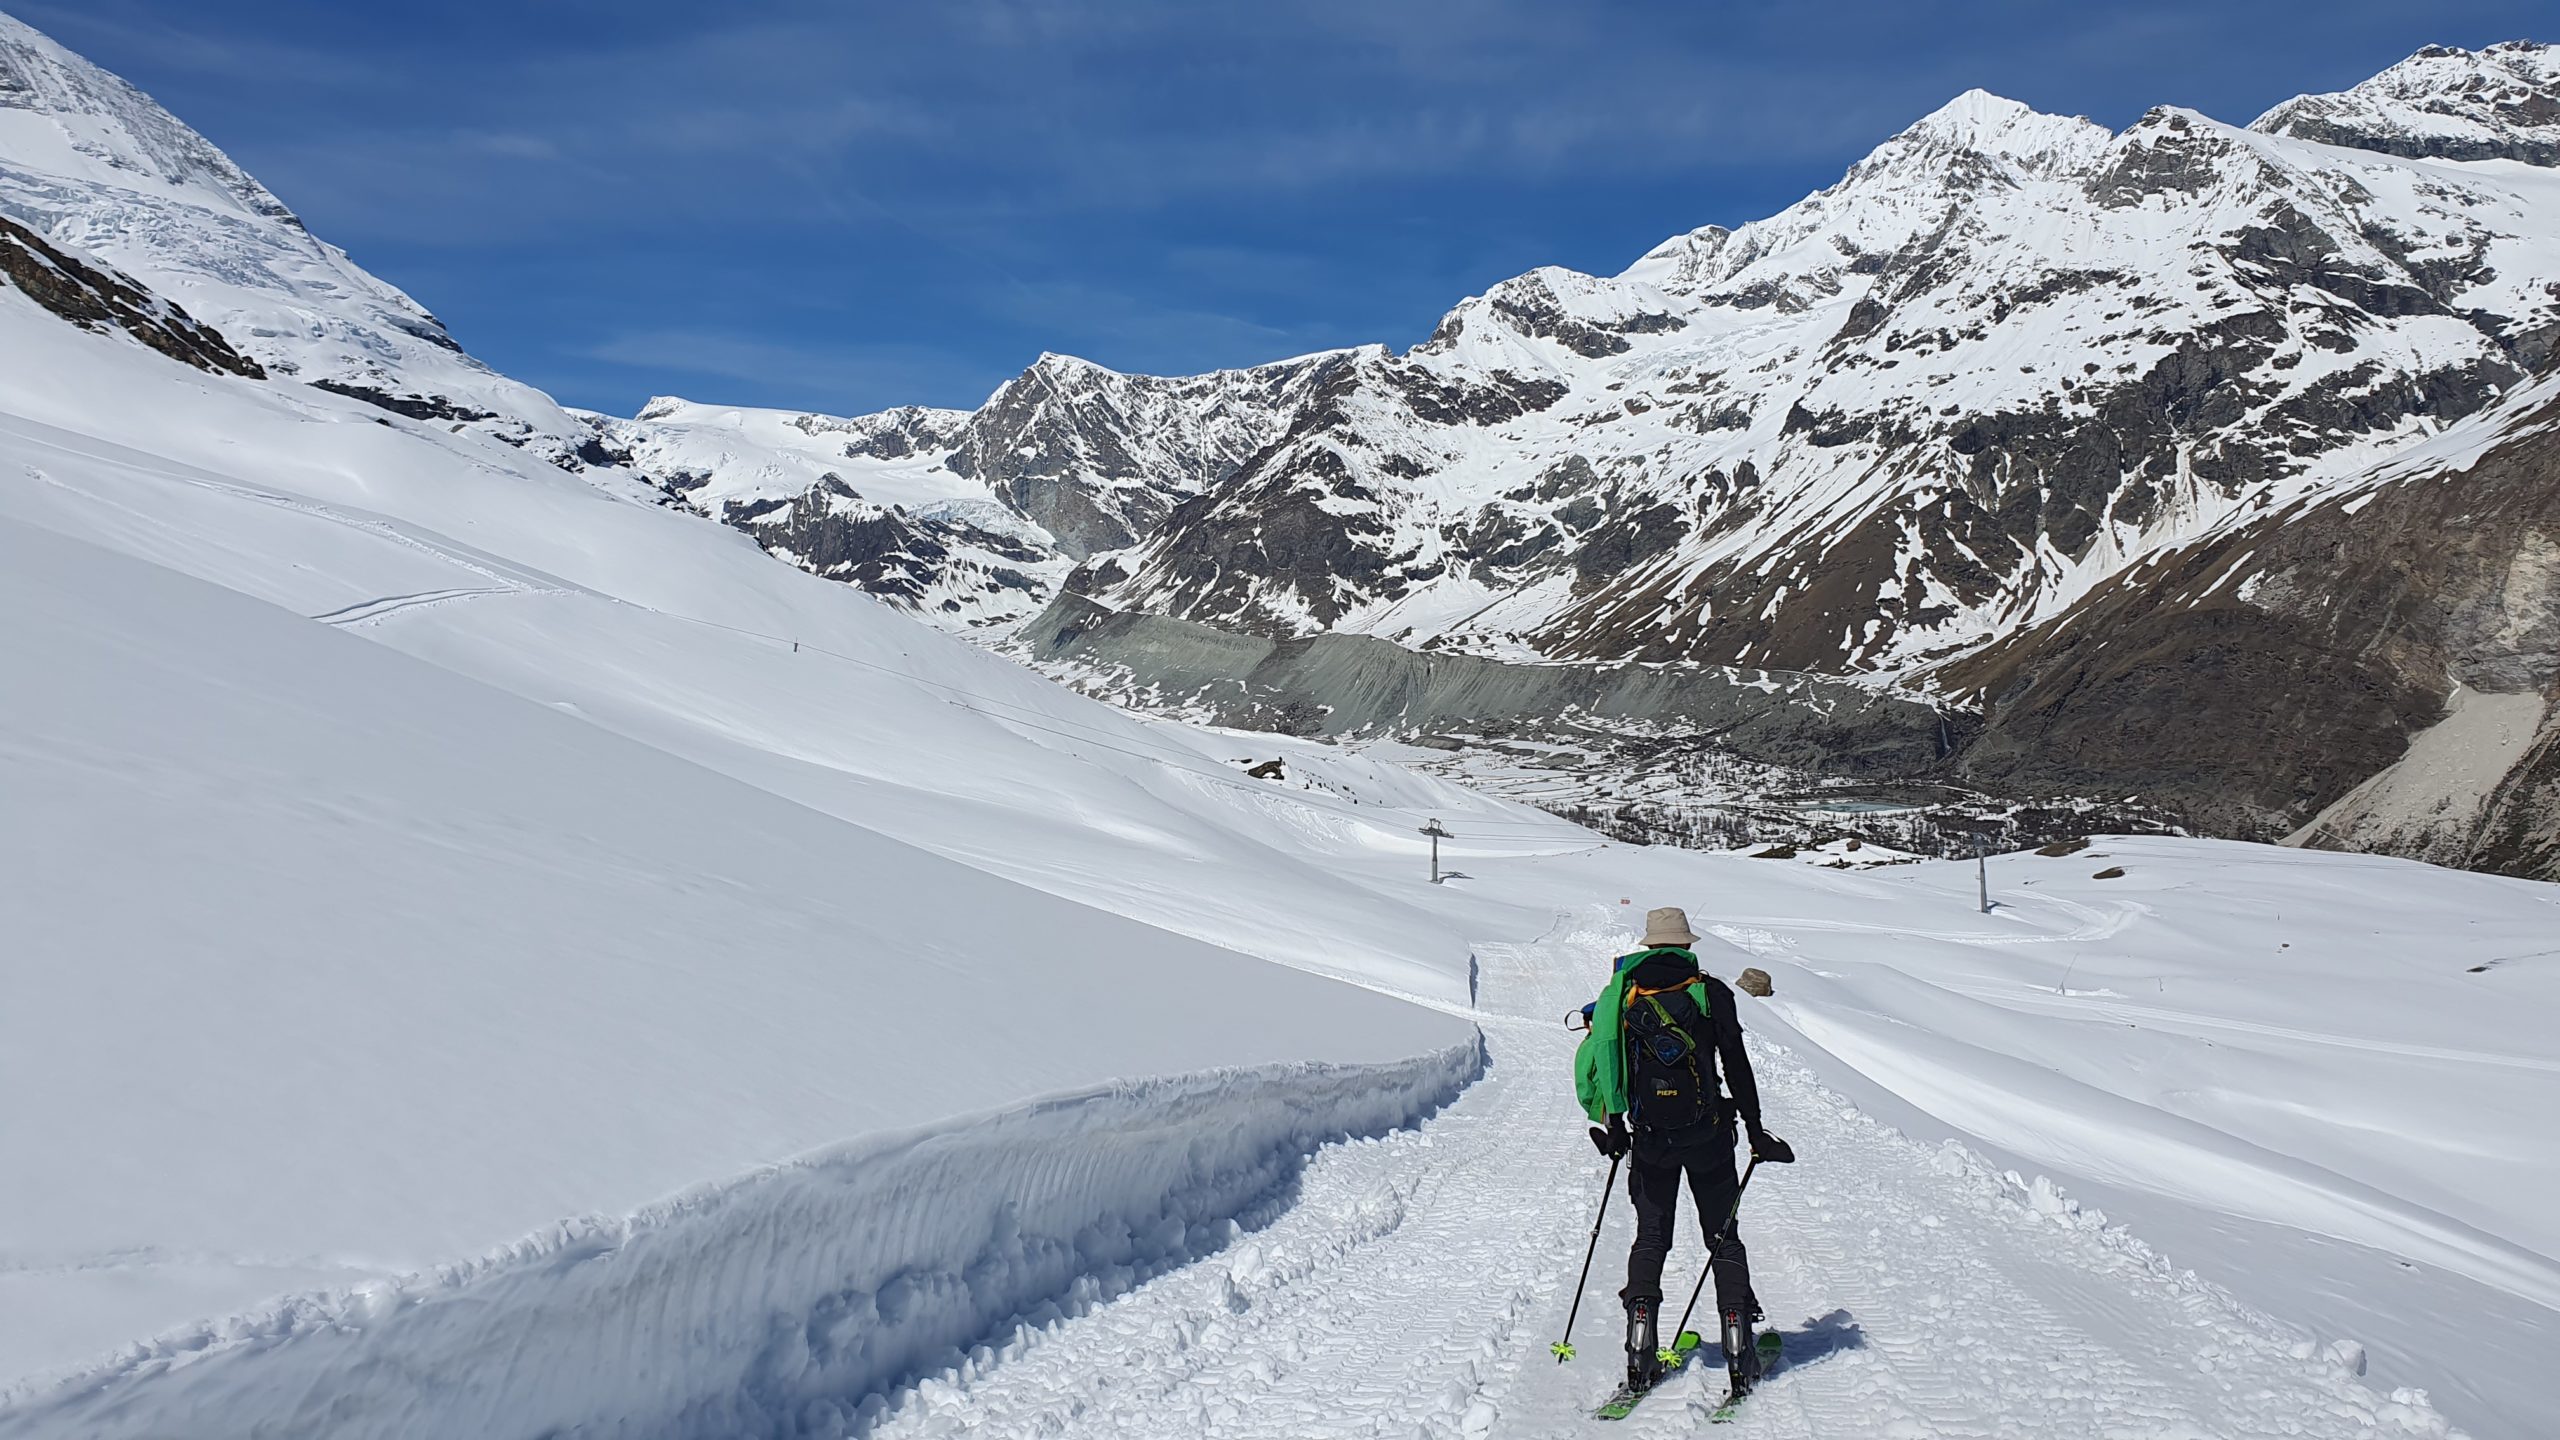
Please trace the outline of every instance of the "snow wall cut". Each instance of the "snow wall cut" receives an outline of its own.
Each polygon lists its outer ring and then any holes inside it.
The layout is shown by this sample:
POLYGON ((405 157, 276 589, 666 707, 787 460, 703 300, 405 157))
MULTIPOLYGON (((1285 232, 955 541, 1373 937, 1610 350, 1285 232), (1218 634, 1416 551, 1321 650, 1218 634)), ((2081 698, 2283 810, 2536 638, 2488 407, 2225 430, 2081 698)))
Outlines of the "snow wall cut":
POLYGON ((959 1362, 970 1348, 1080 1309, 1211 1251, 1277 1212, 1309 1153, 1329 1142, 1381 1135, 1436 1111, 1482 1071, 1480 1043, 1386 1066, 1291 1065, 1123 1083, 926 1130, 872 1137, 665 1201, 627 1218, 572 1221, 482 1260, 342 1293, 306 1297, 140 1345, 102 1368, 0 1410, 0 1436, 479 1436, 681 1437, 838 1435, 883 1406, 882 1393, 959 1362))

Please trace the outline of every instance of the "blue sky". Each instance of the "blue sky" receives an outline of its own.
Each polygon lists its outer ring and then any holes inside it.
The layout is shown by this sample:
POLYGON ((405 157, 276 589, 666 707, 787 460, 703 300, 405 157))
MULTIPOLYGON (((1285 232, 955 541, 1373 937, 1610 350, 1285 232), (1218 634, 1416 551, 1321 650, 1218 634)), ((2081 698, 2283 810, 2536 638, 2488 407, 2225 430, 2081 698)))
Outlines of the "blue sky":
POLYGON ((360 4, 339 0, 0 0, 2 5, 136 83, 222 146, 330 239, 435 310, 475 354, 571 403, 628 414, 651 394, 855 412, 904 403, 972 405, 1044 349, 1079 354, 1122 369, 1179 373, 1361 342, 1416 343, 1453 302, 1540 263, 1613 273, 1668 234, 1760 217, 1829 182, 1873 144, 1970 85, 2120 127, 2162 102, 2241 122, 2294 93, 2345 87, 2430 41, 2473 46, 2553 29, 2550 0, 2327 0, 2323 3, 1853 0, 1784 4, 1586 0, 1095 0, 674 4, 653 0, 360 4))

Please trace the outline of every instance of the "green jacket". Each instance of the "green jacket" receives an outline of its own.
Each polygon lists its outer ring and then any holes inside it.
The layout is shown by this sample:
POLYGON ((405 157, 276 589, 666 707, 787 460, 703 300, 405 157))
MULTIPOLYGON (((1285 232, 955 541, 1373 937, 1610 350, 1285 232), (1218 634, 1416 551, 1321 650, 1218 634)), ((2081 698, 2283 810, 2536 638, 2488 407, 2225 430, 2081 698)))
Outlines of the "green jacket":
MULTIPOLYGON (((1622 1038, 1626 979, 1636 964, 1659 949, 1688 953, 1685 947, 1663 946, 1618 958, 1613 974, 1588 1012, 1590 1029, 1576 1051, 1575 1068, 1576 1097, 1590 1120, 1596 1124, 1605 1123, 1609 1115, 1628 1112, 1627 1069, 1622 1038)), ((1702 981, 1691 985, 1692 996, 1702 1013, 1710 1013, 1709 998, 1702 981)))

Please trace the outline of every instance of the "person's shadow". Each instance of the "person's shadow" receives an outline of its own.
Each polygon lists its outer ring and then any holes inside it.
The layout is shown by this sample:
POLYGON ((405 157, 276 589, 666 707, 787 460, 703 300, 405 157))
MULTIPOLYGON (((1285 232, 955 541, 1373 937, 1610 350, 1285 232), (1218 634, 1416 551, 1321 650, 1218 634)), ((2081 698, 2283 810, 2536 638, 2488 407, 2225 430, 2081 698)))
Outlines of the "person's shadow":
POLYGON ((1790 1370, 1817 1363, 1835 1354, 1865 1348, 1864 1330, 1844 1308, 1822 1316, 1810 1319, 1795 1329, 1777 1329, 1782 1339, 1781 1370, 1790 1370))
MULTIPOLYGON (((1779 1335, 1781 1342, 1780 1360, 1771 1372, 1773 1376, 1818 1363, 1838 1353, 1865 1348, 1864 1331, 1844 1308, 1806 1321, 1794 1329, 1771 1326, 1764 1332, 1779 1335)), ((1700 1349, 1695 1356, 1709 1368, 1723 1365, 1721 1344, 1714 1350, 1700 1349)))

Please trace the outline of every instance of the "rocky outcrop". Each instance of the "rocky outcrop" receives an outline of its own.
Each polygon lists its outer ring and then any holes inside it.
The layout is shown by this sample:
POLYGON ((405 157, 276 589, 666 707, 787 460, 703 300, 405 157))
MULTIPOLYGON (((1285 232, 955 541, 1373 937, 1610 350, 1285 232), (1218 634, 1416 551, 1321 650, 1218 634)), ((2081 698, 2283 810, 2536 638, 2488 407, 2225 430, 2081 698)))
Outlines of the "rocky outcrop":
POLYGON ((354 384, 323 377, 312 382, 313 387, 358 400, 389 412, 424 421, 436 420, 465 423, 495 418, 493 412, 463 406, 443 396, 412 394, 394 394, 375 387, 354 384))
POLYGON ((2285 507, 2124 571, 2056 619, 1946 668, 1938 679, 1984 706, 1985 724, 1957 764, 1967 778, 2033 787, 2134 789, 2176 803, 2215 832, 2389 852, 2554 879, 2560 872, 2560 449, 2560 380, 2537 386, 2473 427, 2500 437, 2475 458, 2409 459, 2404 473, 2285 507))
POLYGON ((1242 370, 1173 379, 1125 375, 1071 357, 1045 355, 968 417, 944 462, 953 473, 979 482, 1021 516, 1047 531, 1072 559, 1131 544, 1153 531, 1183 500, 1228 480, 1287 424, 1306 394, 1348 358, 1340 352, 1242 370))
POLYGON ((193 319, 183 308, 152 293, 131 278, 68 253, 22 225, 0 217, 0 279, 65 320, 91 331, 122 333, 171 358, 204 371, 263 379, 265 369, 237 352, 221 333, 193 319))
POLYGON ((972 599, 1019 597, 1024 604, 1040 588, 1023 567, 1038 567, 1048 557, 1013 534, 973 525, 961 514, 922 518, 903 509, 869 506, 838 477, 833 477, 789 500, 725 501, 716 517, 756 538, 769 551, 816 574, 845 581, 909 609, 961 616, 972 599))

